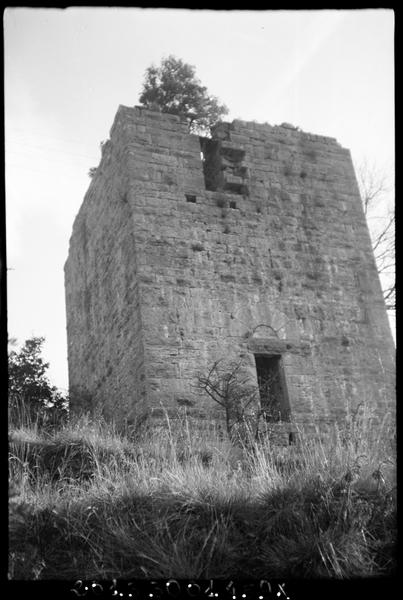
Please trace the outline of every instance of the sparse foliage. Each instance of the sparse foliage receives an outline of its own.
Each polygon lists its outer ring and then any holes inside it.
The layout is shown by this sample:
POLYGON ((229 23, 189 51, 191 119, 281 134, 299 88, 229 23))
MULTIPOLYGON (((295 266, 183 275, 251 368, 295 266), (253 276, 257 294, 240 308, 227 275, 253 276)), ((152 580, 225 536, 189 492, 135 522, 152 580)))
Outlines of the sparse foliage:
POLYGON ((357 168, 358 181, 365 214, 366 216, 371 237, 374 254, 383 289, 386 306, 389 311, 395 311, 395 215, 391 207, 386 205, 388 194, 393 194, 393 186, 389 184, 387 175, 365 161, 357 168))
POLYGON ((216 360, 206 375, 200 374, 198 377, 198 382, 201 389, 206 392, 211 399, 224 409, 226 428, 229 439, 233 441, 235 432, 241 425, 256 425, 256 421, 259 411, 255 409, 258 402, 256 386, 252 385, 249 374, 245 370, 241 362, 234 362, 226 363, 222 360, 216 360))
POLYGON ((195 74, 195 67, 190 65, 171 55, 162 60, 159 67, 152 65, 146 69, 142 92, 139 99, 140 103, 146 107, 168 113, 186 116, 189 122, 190 131, 194 133, 209 133, 210 127, 220 120, 228 111, 227 107, 219 103, 216 97, 208 94, 206 86, 202 86, 195 74))

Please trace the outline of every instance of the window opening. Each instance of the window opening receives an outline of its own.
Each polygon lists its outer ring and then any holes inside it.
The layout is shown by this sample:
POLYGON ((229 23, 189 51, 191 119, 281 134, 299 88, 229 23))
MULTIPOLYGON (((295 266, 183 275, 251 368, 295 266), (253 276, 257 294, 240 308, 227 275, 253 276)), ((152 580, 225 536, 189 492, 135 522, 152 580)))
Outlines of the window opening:
POLYGON ((266 420, 271 422, 286 421, 290 421, 290 408, 281 354, 272 356, 264 355, 255 355, 255 359, 261 406, 263 412, 266 420))
POLYGON ((224 181, 223 172, 221 166, 220 145, 220 141, 200 137, 200 140, 203 165, 203 170, 206 190, 213 191, 223 189, 224 181))
POLYGON ((235 201, 230 201, 230 207, 231 209, 235 209, 237 208, 236 203, 235 201))
POLYGON ((244 164, 245 154, 245 150, 233 147, 220 140, 208 138, 199 137, 206 191, 226 191, 234 194, 247 195, 248 193, 247 179, 249 175, 247 166, 244 164))
POLYGON ((185 194, 186 200, 187 202, 196 203, 196 197, 195 195, 185 194))

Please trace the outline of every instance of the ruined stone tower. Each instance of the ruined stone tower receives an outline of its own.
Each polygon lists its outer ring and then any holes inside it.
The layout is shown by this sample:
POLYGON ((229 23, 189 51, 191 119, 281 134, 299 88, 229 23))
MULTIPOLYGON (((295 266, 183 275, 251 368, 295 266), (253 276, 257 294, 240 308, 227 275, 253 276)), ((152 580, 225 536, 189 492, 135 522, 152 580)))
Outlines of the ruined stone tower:
POLYGON ((275 375, 280 382, 279 394, 281 409, 296 421, 327 423, 344 417, 347 409, 361 402, 374 408, 380 416, 394 409, 394 347, 350 154, 333 139, 305 133, 287 124, 272 126, 239 121, 217 125, 210 140, 189 134, 186 121, 174 115, 120 106, 108 141, 102 146, 102 159, 75 220, 65 269, 69 373, 72 408, 100 406, 106 416, 122 420, 149 408, 156 410, 186 405, 190 413, 202 417, 214 409, 207 396, 200 396, 196 386, 197 376, 219 358, 243 360, 257 386, 264 375, 275 375))

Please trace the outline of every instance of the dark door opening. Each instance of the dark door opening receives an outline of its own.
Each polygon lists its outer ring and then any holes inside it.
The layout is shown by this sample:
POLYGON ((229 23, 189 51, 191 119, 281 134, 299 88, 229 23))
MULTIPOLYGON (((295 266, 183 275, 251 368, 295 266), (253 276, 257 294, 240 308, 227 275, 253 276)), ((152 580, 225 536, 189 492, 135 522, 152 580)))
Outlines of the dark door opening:
POLYGON ((266 355, 255 355, 255 359, 261 404, 266 420, 271 422, 282 421, 290 421, 290 408, 281 355, 268 356, 266 355))

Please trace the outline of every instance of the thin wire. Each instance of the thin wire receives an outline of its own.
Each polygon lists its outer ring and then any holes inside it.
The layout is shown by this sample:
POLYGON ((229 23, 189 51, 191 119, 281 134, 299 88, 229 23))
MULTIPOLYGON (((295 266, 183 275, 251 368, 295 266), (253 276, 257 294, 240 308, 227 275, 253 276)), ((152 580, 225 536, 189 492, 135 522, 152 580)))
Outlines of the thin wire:
MULTIPOLYGON (((43 173, 47 175, 49 175, 49 170, 36 169, 19 165, 17 164, 8 163, 5 168, 10 167, 15 168, 21 171, 30 171, 39 173, 43 173)), ((70 180, 72 178, 77 180, 78 181, 82 181, 82 179, 81 178, 69 175, 70 180)), ((84 178, 84 173, 83 176, 84 178)))
MULTIPOLYGON (((25 128, 6 127, 6 139, 7 137, 7 131, 19 131, 26 135, 30 133, 36 138, 39 137, 45 138, 57 141, 63 141, 68 143, 81 144, 83 143, 82 140, 74 139, 68 139, 64 138, 45 135, 44 136, 43 131, 35 130, 28 130, 25 128)), ((21 135, 21 133, 17 133, 17 135, 21 135)))
MULTIPOLYGON (((57 148, 53 148, 23 143, 20 143, 20 145, 29 148, 33 148, 46 153, 51 153, 56 152, 72 156, 78 156, 89 159, 89 160, 93 159, 93 156, 86 155, 80 154, 74 152, 70 152, 57 148)), ((17 154, 22 152, 18 150, 7 149, 7 143, 6 145, 6 154, 11 153, 17 154)), ((20 142, 9 142, 9 144, 18 143, 20 142)))

